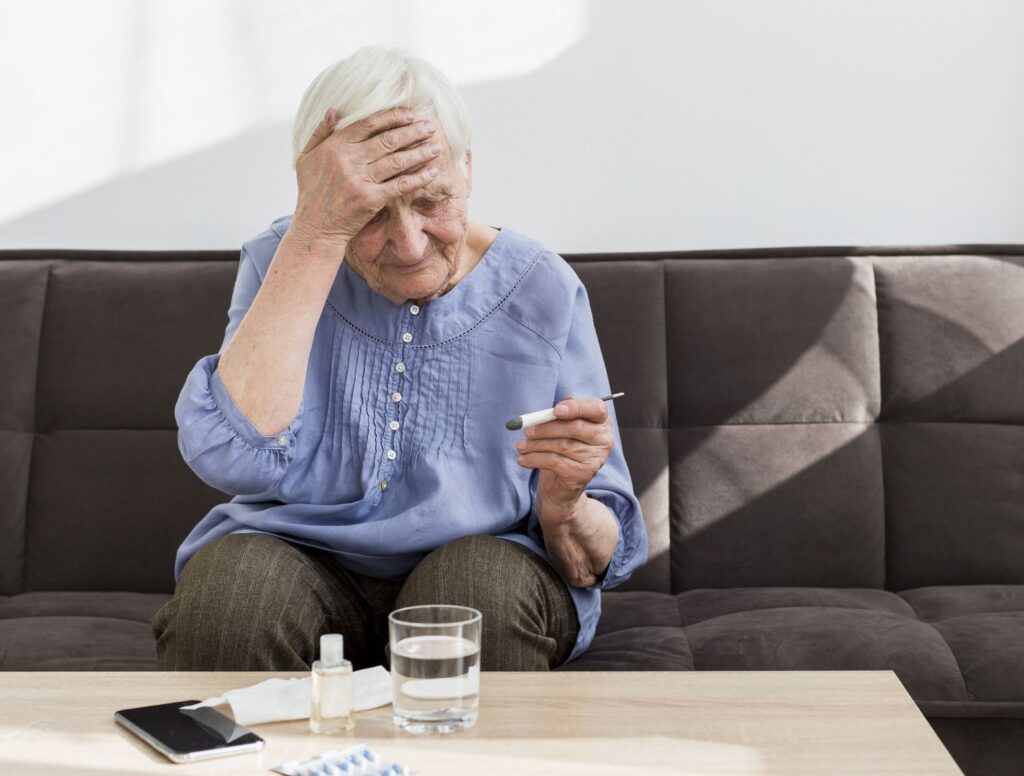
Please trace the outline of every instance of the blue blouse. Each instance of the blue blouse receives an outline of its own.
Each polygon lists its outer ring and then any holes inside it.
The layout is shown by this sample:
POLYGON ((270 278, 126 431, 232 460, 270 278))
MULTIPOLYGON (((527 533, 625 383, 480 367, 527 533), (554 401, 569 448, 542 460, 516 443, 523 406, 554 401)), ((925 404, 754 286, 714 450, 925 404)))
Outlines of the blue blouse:
MULTIPOLYGON (((219 358, 252 302, 292 217, 287 215, 243 246, 221 351, 200 359, 188 376, 175 407, 179 448, 190 468, 207 484, 235 497, 213 508, 188 535, 176 554, 175 579, 201 545, 236 531, 265 533, 332 552, 344 567, 377 578, 401 580, 434 548, 465 535, 489 534, 520 543, 547 559, 535 505, 538 473, 517 465, 514 442, 522 433, 505 430, 504 421, 526 412, 549 407, 565 396, 602 396, 611 392, 585 288, 564 259, 527 237, 503 228, 477 265, 447 293, 422 306, 393 303, 373 290, 343 262, 316 327, 300 409, 288 428, 272 437, 261 434, 236 406, 216 371, 219 358)), ((582 588, 567 583, 581 627, 570 661, 589 647, 600 615, 600 589, 619 585, 647 560, 648 538, 623 454, 613 405, 608 403, 616 446, 585 492, 608 507, 619 523, 619 539, 607 571, 594 585, 582 588)))

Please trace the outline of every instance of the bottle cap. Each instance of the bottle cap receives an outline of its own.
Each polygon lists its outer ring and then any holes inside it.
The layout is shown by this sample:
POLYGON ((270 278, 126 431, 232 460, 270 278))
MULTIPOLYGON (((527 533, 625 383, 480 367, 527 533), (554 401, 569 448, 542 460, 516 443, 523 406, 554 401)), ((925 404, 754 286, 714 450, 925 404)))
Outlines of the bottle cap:
POLYGON ((342 634, 323 634, 320 639, 321 662, 326 666, 337 666, 343 662, 343 638, 342 634))

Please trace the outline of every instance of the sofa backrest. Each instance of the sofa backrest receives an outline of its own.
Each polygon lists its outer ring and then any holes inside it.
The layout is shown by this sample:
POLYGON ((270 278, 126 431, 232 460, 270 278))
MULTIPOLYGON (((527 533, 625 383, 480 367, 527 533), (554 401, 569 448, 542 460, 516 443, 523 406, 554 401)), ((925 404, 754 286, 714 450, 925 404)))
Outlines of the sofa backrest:
MULTIPOLYGON (((903 589, 926 585, 1024 582, 1024 289, 1024 246, 948 246, 916 248, 806 248, 567 257, 588 289, 612 387, 627 394, 616 405, 625 452, 650 535, 650 562, 620 588, 678 592, 691 588, 782 585, 903 589)), ((6 313, 0 339, 0 529, 0 594, 59 589, 171 592, 173 556, 180 541, 211 506, 228 498, 197 480, 178 454, 173 407, 185 376, 197 359, 219 348, 238 261, 236 252, 0 251, 0 301, 6 313)))

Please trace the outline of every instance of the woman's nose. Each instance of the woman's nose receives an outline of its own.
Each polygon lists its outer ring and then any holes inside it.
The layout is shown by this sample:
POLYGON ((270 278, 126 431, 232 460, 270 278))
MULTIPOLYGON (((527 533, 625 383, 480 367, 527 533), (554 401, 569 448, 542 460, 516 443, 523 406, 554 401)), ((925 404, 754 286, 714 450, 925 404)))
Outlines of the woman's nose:
POLYGON ((414 212, 404 212, 391 219, 388 238, 391 244, 392 252, 397 258, 410 262, 421 260, 427 248, 428 237, 422 228, 422 221, 414 212))

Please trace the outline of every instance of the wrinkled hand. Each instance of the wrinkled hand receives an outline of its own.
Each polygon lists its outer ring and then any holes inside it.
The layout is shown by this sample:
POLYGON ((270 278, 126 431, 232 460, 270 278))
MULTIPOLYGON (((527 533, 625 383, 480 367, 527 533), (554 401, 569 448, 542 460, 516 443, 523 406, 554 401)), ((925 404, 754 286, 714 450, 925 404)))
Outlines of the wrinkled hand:
POLYGON ((296 161, 298 199, 291 228, 308 238, 345 244, 389 202, 426 185, 437 175, 436 166, 428 164, 440 154, 442 144, 431 139, 435 130, 430 120, 417 121, 410 110, 403 108, 392 108, 373 114, 342 129, 334 129, 337 122, 336 112, 330 108, 296 161))
POLYGON ((556 405, 555 411, 558 419, 527 428, 524 432, 525 439, 516 442, 519 465, 540 470, 537 494, 539 514, 543 528, 556 527, 558 523, 574 518, 585 489, 606 461, 614 445, 611 423, 605 402, 596 397, 578 399, 568 396, 556 405))

